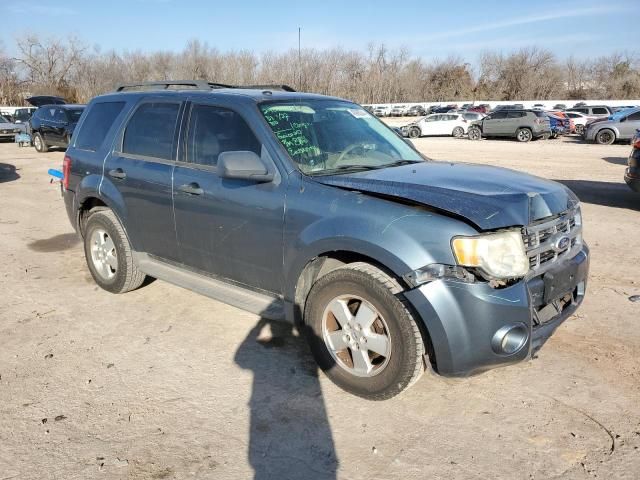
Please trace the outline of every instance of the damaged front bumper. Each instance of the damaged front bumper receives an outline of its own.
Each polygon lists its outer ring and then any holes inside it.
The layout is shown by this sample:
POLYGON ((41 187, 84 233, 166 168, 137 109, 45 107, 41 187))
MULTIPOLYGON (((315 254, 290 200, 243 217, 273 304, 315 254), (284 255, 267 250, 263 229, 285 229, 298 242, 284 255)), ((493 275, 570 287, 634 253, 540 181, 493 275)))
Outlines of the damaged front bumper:
POLYGON ((589 265, 589 249, 585 244, 574 257, 562 261, 543 274, 500 289, 493 288, 486 282, 469 283, 453 280, 437 280, 404 293, 424 323, 429 335, 438 373, 447 376, 465 376, 502 365, 510 364, 530 358, 565 320, 575 312, 583 300, 586 288, 589 265))

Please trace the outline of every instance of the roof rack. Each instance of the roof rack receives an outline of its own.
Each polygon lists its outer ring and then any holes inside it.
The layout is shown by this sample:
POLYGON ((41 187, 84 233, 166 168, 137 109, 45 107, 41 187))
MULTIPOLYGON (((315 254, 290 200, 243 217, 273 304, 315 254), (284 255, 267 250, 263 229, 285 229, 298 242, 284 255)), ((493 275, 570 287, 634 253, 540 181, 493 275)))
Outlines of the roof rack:
POLYGON ((162 89, 167 90, 177 86, 180 89, 207 90, 222 88, 243 89, 262 89, 279 90, 289 92, 297 91, 288 85, 248 85, 244 86, 230 85, 211 82, 204 80, 168 80, 166 81, 152 81, 121 84, 116 87, 116 92, 131 91, 162 89))

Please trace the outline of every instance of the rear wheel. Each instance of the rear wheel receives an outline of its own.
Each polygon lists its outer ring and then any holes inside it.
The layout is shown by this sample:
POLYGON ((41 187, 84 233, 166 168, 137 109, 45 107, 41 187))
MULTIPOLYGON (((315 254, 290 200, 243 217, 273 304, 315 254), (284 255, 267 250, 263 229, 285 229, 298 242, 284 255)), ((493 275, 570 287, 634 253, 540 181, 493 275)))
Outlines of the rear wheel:
POLYGON ((468 138, 471 140, 479 140, 483 137, 482 136, 481 130, 477 127, 470 127, 468 131, 468 138))
POLYGON ((48 151, 48 147, 40 133, 35 133, 34 136, 33 140, 34 146, 36 151, 40 153, 44 153, 48 151))
POLYGON ((612 144, 615 140, 615 134, 612 130, 608 129, 604 129, 596 134, 595 140, 599 144, 604 145, 608 145, 612 144))
POLYGON ((421 136, 421 132, 419 128, 417 127, 413 127, 409 130, 408 135, 411 138, 417 138, 421 136))
POLYGON ((455 127, 452 133, 453 137, 457 138, 461 138, 464 134, 464 129, 461 127, 455 127))
POLYGON ((96 283, 102 288, 113 293, 123 293, 137 288, 145 281, 145 274, 138 269, 133 260, 132 251, 124 229, 115 215, 110 209, 97 210, 89 216, 86 224, 84 242, 85 257, 90 271, 96 283))
POLYGON ((314 356, 319 366, 333 382, 348 392, 370 400, 383 400, 395 396, 413 384, 423 372, 424 343, 416 322, 409 310, 397 294, 401 290, 397 282, 377 268, 365 263, 357 262, 332 271, 319 279, 310 290, 305 309, 305 321, 308 339, 314 356))
POLYGON ((519 128, 516 132, 516 139, 520 142, 529 142, 532 138, 532 133, 530 129, 526 128, 519 128))

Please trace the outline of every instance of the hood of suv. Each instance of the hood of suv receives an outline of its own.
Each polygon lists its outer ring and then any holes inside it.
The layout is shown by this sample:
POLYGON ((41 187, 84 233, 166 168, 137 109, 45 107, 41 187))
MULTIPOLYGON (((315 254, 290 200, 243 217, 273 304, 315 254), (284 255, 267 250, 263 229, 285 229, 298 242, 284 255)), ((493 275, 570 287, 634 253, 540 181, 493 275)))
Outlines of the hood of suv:
POLYGON ((504 168, 460 163, 425 162, 397 167, 347 174, 318 177, 313 178, 323 184, 417 203, 464 218, 484 230, 525 225, 540 219, 563 212, 577 204, 579 200, 569 189, 558 183, 504 168))

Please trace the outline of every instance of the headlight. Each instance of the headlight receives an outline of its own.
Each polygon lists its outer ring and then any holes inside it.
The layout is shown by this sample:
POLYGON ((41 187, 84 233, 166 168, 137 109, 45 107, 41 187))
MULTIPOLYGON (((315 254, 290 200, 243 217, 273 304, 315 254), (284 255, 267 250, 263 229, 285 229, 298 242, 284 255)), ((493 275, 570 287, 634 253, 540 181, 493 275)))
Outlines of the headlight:
POLYGON ((458 264, 463 266, 479 268, 491 277, 501 279, 521 277, 529 271, 529 262, 522 237, 520 231, 508 231, 470 237, 455 237, 452 242, 452 248, 458 264))

